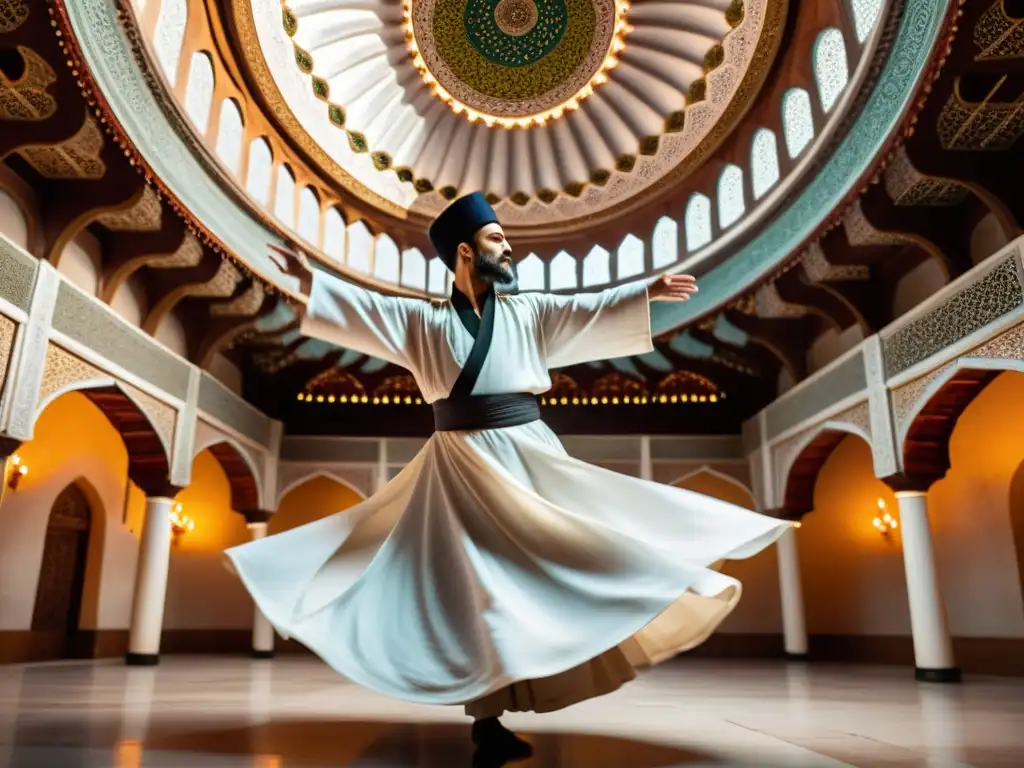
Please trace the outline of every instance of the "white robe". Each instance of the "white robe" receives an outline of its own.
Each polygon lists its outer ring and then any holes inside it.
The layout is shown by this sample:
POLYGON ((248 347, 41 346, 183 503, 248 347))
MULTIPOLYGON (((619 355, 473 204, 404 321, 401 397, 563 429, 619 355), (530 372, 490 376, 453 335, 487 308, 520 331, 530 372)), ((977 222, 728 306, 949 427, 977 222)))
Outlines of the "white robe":
MULTIPOLYGON (((741 583, 708 567, 720 560, 750 557, 777 539, 791 525, 697 493, 633 478, 570 458, 549 428, 540 421, 512 428, 434 433, 419 454, 383 489, 359 505, 308 525, 230 549, 225 553, 262 612, 283 636, 295 637, 348 679, 387 695, 421 703, 466 704, 469 713, 484 717, 508 709, 552 710, 609 691, 634 676, 633 666, 655 662, 703 642, 738 602, 741 583)), ((530 294, 497 298, 492 344, 473 394, 548 391, 550 369, 593 360, 646 353, 652 349, 646 284, 632 284, 596 293, 565 296, 530 294)), ((411 370, 427 403, 447 396, 474 344, 450 303, 384 296, 317 272, 302 330, 306 334, 384 359, 411 370)))

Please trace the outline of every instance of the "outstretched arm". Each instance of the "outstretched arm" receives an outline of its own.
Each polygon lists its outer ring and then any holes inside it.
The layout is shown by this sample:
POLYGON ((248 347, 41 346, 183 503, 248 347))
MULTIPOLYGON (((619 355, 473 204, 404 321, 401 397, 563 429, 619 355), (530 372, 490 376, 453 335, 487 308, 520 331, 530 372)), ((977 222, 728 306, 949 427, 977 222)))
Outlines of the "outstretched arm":
POLYGON ((549 368, 558 368, 579 363, 647 353, 653 349, 650 325, 649 301, 687 300, 696 290, 694 278, 682 275, 665 275, 650 281, 638 282, 607 289, 601 292, 570 295, 532 294, 537 304, 539 327, 549 368))
POLYGON ((299 279, 301 293, 309 295, 304 309, 301 330, 304 335, 336 344, 409 368, 410 335, 417 325, 412 321, 422 310, 423 302, 416 299, 387 296, 360 287, 311 267, 303 255, 270 246, 283 272, 299 279))

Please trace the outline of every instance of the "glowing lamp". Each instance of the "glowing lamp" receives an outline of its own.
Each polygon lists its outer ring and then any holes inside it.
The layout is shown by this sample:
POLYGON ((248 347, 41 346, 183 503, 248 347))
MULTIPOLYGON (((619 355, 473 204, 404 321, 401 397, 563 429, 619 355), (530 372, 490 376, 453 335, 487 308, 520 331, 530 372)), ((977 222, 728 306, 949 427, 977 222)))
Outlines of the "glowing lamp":
POLYGON ((176 503, 169 514, 172 537, 172 545, 177 546, 180 540, 185 534, 194 530, 195 525, 193 520, 186 514, 183 513, 182 503, 176 503))
POLYGON ((10 470, 7 481, 7 485, 12 491, 16 490, 22 478, 27 475, 29 470, 27 465, 23 463, 21 458, 18 454, 14 454, 9 458, 10 470))
POLYGON ((898 522, 888 511, 884 500, 880 498, 877 501, 877 506, 879 511, 879 515, 873 518, 873 525, 883 537, 888 537, 892 532, 898 528, 898 522))

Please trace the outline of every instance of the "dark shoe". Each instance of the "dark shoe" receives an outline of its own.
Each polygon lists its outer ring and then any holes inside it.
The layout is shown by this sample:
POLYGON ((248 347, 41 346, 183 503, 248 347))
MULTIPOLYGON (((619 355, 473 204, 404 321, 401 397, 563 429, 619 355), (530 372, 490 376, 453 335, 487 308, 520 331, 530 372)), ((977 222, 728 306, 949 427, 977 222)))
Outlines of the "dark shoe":
POLYGON ((474 768, 498 768, 508 762, 529 758, 533 753, 532 746, 504 727, 496 717, 473 722, 472 739, 477 748, 473 762, 474 768))

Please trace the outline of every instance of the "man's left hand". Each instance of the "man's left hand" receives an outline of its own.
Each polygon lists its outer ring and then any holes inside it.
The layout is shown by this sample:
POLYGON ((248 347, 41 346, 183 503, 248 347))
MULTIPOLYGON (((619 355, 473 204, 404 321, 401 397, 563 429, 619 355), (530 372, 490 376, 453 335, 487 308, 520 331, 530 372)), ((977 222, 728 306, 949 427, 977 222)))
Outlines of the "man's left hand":
POLYGON ((655 279, 648 287, 648 296, 651 301, 685 301, 698 291, 695 277, 690 275, 674 274, 666 274, 655 279))

